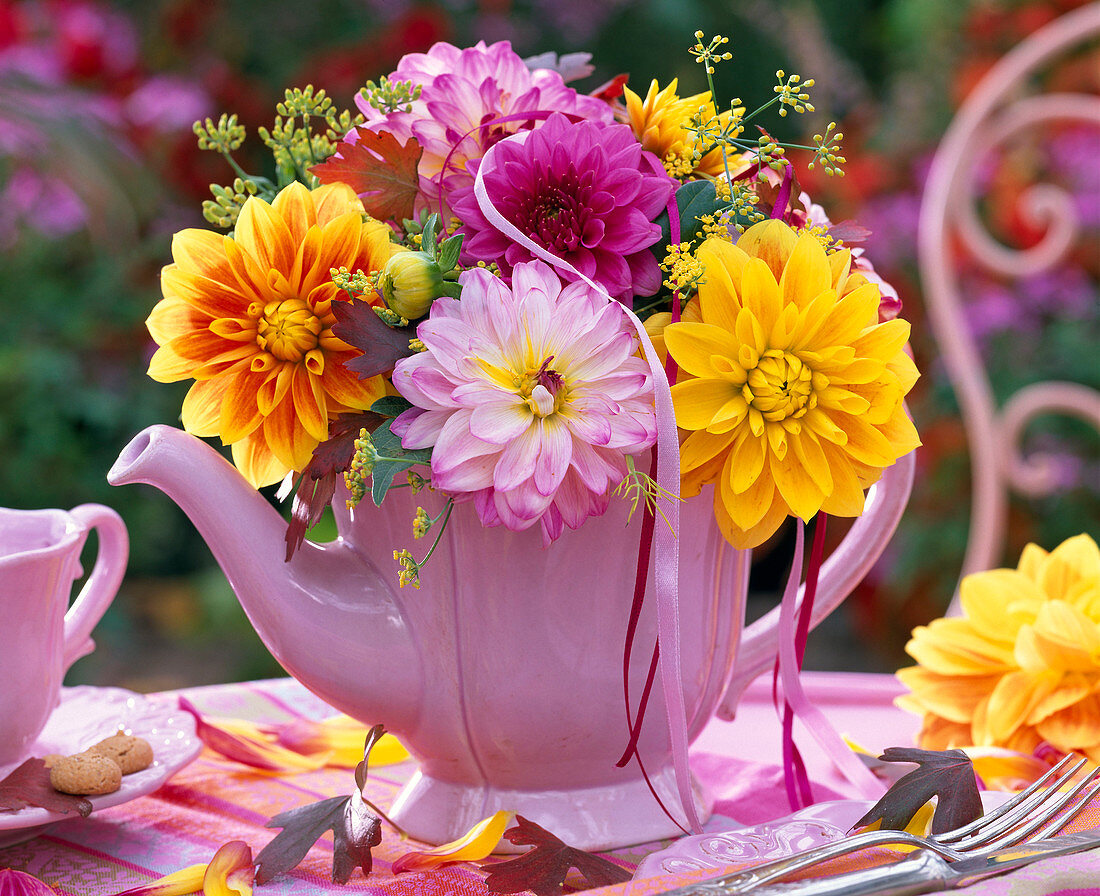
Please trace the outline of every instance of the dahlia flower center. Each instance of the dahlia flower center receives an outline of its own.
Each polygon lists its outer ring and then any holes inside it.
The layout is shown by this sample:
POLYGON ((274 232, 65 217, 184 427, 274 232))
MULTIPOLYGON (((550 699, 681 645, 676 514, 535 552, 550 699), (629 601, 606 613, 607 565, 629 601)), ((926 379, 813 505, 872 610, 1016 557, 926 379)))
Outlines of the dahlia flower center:
POLYGON ((525 374, 517 379, 518 392, 534 415, 541 418, 549 416, 559 409, 565 399, 564 381, 561 375, 548 366, 553 359, 552 355, 545 359, 537 370, 527 370, 525 374))
POLYGON ((583 226, 578 215, 576 199, 560 186, 546 188, 529 201, 526 208, 520 210, 520 223, 529 233, 537 237, 545 246, 566 251, 576 250, 581 241, 583 226))
POLYGON ((257 344, 280 361, 298 362, 319 345, 319 337, 323 329, 322 321, 316 316, 305 300, 296 297, 268 302, 257 324, 257 344))
POLYGON ((812 386, 813 371, 795 355, 776 349, 769 349, 762 354, 757 365, 749 371, 747 381, 741 393, 748 403, 759 411, 766 421, 777 422, 793 417, 800 417, 817 404, 817 398, 812 386))

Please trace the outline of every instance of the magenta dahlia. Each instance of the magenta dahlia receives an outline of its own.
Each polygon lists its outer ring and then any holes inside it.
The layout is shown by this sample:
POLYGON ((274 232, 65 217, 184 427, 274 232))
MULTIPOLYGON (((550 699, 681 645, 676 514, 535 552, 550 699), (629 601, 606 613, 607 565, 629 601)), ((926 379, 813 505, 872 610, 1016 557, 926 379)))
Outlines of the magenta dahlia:
MULTIPOLYGON (((644 151, 627 125, 571 120, 563 115, 553 115, 537 130, 518 134, 500 142, 490 159, 470 162, 471 173, 485 163, 484 184, 494 208, 537 244, 570 263, 579 272, 603 286, 611 296, 629 305, 633 297, 653 295, 661 285, 661 274, 657 260, 648 249, 661 239, 661 227, 653 221, 667 205, 676 185, 654 156, 644 151)), ((463 257, 465 263, 496 262, 506 277, 517 264, 533 259, 532 252, 496 229, 482 214, 472 185, 455 194, 452 204, 464 232, 463 257)))
POLYGON ((419 99, 413 102, 409 111, 381 112, 360 94, 355 98, 370 130, 388 132, 403 142, 413 136, 424 150, 418 168, 422 196, 432 210, 438 206, 441 189, 447 202, 454 190, 472 182, 466 168, 468 160, 480 158, 497 141, 520 130, 539 126, 541 120, 510 117, 522 112, 565 112, 577 118, 612 121, 612 109, 605 101, 581 94, 566 85, 560 73, 547 69, 529 69, 506 40, 488 45, 483 42, 464 50, 446 43, 435 43, 427 53, 405 55, 389 78, 390 82, 409 82, 422 88, 419 99))

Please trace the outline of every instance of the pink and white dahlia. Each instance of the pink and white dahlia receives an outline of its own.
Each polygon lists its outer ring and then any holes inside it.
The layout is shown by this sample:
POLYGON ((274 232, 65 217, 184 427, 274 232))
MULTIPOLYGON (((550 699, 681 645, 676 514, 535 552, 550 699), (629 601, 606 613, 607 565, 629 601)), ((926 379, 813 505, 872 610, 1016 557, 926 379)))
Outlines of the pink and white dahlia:
MULTIPOLYGON (((612 297, 629 304, 634 296, 652 296, 662 284, 659 264, 649 248, 661 239, 661 227, 653 222, 666 207, 676 185, 656 158, 642 149, 629 126, 591 121, 572 122, 565 115, 553 115, 538 130, 515 135, 499 143, 490 159, 470 162, 471 173, 484 166, 483 179, 491 205, 535 243, 567 261, 581 273, 602 285, 612 297)), ((464 261, 495 261, 507 277, 515 265, 534 257, 531 251, 496 229, 482 213, 471 185, 455 195, 452 204, 462 223, 464 261)))
POLYGON ((426 350, 396 363, 392 383, 415 407, 402 414, 392 427, 407 448, 433 448, 431 464, 433 486, 461 500, 473 500, 482 524, 520 531, 540 522, 547 542, 607 509, 610 488, 626 475, 625 456, 650 446, 656 437, 653 389, 647 364, 634 355, 639 342, 622 308, 582 282, 564 285, 548 264, 533 262, 515 266, 511 287, 482 268, 462 273, 462 300, 442 298, 433 303, 429 319, 417 328, 426 350))
POLYGON ((540 120, 511 117, 523 112, 565 112, 584 119, 612 121, 612 109, 605 101, 581 94, 566 85, 560 73, 547 69, 529 69, 506 40, 486 46, 484 41, 464 50, 443 42, 434 44, 427 53, 405 55, 389 78, 390 82, 409 82, 422 88, 420 98, 412 103, 409 111, 380 112, 360 94, 355 101, 366 118, 365 126, 371 130, 388 132, 404 143, 413 136, 424 150, 418 168, 422 196, 427 200, 427 208, 437 208, 441 190, 447 202, 455 189, 472 182, 466 168, 468 160, 481 158, 488 148, 505 136, 540 125, 540 120))

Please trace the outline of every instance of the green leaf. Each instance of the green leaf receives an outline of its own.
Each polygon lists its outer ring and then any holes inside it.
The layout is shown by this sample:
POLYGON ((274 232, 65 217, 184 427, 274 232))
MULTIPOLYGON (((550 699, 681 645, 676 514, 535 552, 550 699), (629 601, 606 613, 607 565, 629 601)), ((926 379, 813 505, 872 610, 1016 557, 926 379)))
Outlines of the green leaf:
POLYGON ((386 421, 373 432, 372 437, 377 453, 383 458, 375 462, 372 472, 372 498, 377 507, 381 504, 387 492, 391 488, 396 475, 418 464, 430 464, 431 448, 407 450, 402 447, 400 438, 391 432, 390 427, 391 421, 386 421))
POLYGON ((437 213, 432 213, 427 220, 422 231, 421 250, 426 253, 434 260, 436 260, 437 250, 436 232, 439 222, 439 217, 437 213))
MULTIPOLYGON (((715 214, 722 204, 718 200, 714 185, 710 180, 697 180, 689 182, 678 188, 675 194, 681 229, 680 242, 690 242, 697 238, 702 228, 699 218, 704 215, 715 214)), ((666 211, 656 220, 662 226, 663 246, 671 244, 671 232, 666 211)))
POLYGON ((408 400, 400 396, 386 396, 372 403, 370 411, 381 416, 389 418, 394 418, 413 406, 408 400))
POLYGON ((440 246, 437 262, 442 272, 446 273, 454 269, 458 262, 463 240, 463 234, 456 234, 443 242, 440 246))
POLYGON ((983 811, 972 762, 962 750, 929 751, 912 748, 890 747, 878 759, 887 762, 906 762, 918 764, 918 768, 903 776, 892 785, 887 792, 853 827, 858 828, 879 821, 881 829, 904 830, 918 810, 934 797, 938 797, 931 830, 932 834, 943 834, 979 818, 983 811))

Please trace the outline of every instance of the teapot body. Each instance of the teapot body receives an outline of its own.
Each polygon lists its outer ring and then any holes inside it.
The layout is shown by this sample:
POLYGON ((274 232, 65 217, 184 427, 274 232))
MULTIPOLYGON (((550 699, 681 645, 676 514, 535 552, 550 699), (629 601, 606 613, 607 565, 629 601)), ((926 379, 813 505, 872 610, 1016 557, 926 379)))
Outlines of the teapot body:
MULTIPOLYGON (((677 830, 650 793, 636 762, 616 768, 630 736, 624 685, 624 649, 635 587, 642 514, 629 520, 629 502, 614 498, 605 514, 545 546, 538 526, 522 532, 482 526, 471 504, 457 504, 431 558, 420 573, 420 588, 399 588, 393 550, 407 548, 419 559, 435 534, 414 542, 411 525, 418 502, 433 516, 443 507, 441 496, 395 488, 379 508, 366 499, 349 513, 335 504, 342 536, 375 567, 391 570, 392 599, 407 619, 419 663, 418 689, 400 696, 418 710, 404 728, 383 718, 359 718, 368 723, 382 722, 403 740, 419 763, 419 772, 394 804, 395 819, 415 837, 442 843, 455 838, 496 809, 518 810, 573 844, 597 848, 670 836, 677 830)), ((735 663, 742 624, 748 553, 732 549, 716 529, 709 490, 681 505, 679 575, 682 676, 690 735, 694 738, 713 715, 735 663)), ((649 775, 668 807, 677 807, 664 702, 659 684, 653 688, 638 749, 649 775)), ((657 635, 652 559, 647 592, 635 635, 628 676, 632 716, 646 680, 657 635)), ((709 811, 708 797, 699 794, 700 810, 709 811)))
MULTIPOLYGON (((581 849, 602 849, 676 835, 679 830, 649 788, 674 812, 679 803, 662 689, 654 687, 638 745, 646 776, 636 762, 617 768, 649 672, 657 633, 654 560, 650 558, 645 597, 624 676, 624 652, 635 587, 642 522, 626 500, 613 498, 606 512, 546 546, 539 528, 518 532, 483 526, 471 504, 457 504, 416 589, 398 586, 397 549, 423 559, 434 533, 422 542, 413 539, 413 519, 419 503, 434 517, 442 508, 443 496, 398 487, 377 508, 367 499, 349 511, 342 492, 334 501, 339 537, 324 545, 307 542, 286 562, 286 521, 210 446, 171 426, 153 426, 133 438, 107 476, 113 484, 149 483, 180 504, 210 546, 262 641, 288 672, 325 701, 368 725, 381 723, 404 740, 420 766, 390 811, 413 837, 436 844, 454 840, 495 810, 516 810, 581 849)), ((774 660, 781 631, 778 607, 743 631, 750 553, 730 548, 717 528, 710 488, 681 504, 678 530, 678 618, 681 679, 689 736, 696 736, 716 711, 731 719, 744 686, 774 660)), ((910 454, 885 472, 868 496, 867 509, 824 564, 810 618, 811 628, 841 603, 884 550, 906 505, 915 463, 910 454)), ((698 794, 698 815, 709 811, 707 794, 698 794)))

